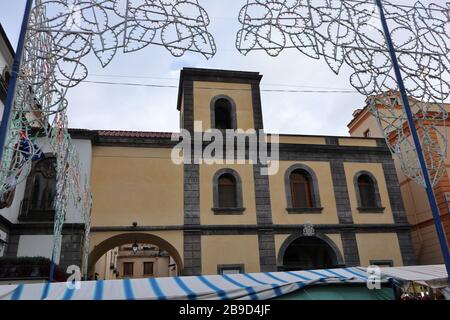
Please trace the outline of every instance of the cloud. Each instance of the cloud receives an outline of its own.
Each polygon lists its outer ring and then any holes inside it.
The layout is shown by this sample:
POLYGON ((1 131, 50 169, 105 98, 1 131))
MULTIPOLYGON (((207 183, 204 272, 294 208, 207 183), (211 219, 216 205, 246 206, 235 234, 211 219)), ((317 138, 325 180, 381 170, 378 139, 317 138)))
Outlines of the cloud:
MULTIPOLYGON (((277 130, 282 133, 309 134, 346 135, 348 131, 346 125, 351 120, 354 109, 363 107, 365 98, 359 94, 337 93, 279 93, 267 92, 263 90, 286 88, 282 85, 328 88, 352 89, 349 83, 350 70, 344 69, 339 76, 335 75, 323 60, 313 60, 292 49, 283 51, 278 58, 271 58, 263 52, 254 52, 244 57, 234 47, 236 34, 240 27, 237 16, 245 1, 200 0, 213 21, 208 29, 215 37, 218 49, 217 55, 212 60, 206 60, 200 54, 188 53, 181 58, 174 58, 162 46, 150 46, 138 52, 130 54, 118 53, 114 60, 106 69, 102 69, 93 56, 87 60, 90 75, 89 80, 113 81, 171 85, 178 86, 179 70, 183 67, 198 67, 253 71, 261 72, 264 76, 262 83, 262 101, 265 126, 267 132, 277 130), (133 77, 128 78, 116 77, 111 75, 128 75, 133 77), (98 77, 103 74, 109 77, 98 77)), ((87 128, 160 131, 175 131, 179 129, 179 115, 176 109, 177 89, 118 86, 113 86, 85 83, 71 90, 69 94, 69 113, 71 127, 87 128)), ((25 0, 3 2, 0 18, 13 42, 17 41, 17 36, 25 0)))

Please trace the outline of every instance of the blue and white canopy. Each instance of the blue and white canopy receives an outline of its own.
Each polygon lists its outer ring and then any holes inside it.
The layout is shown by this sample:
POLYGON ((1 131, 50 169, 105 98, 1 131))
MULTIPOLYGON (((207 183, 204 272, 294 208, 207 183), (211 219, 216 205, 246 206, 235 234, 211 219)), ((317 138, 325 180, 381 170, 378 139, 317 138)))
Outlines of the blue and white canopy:
POLYGON ((288 272, 268 272, 264 273, 182 277, 93 281, 80 282, 80 289, 73 289, 66 283, 45 283, 8 285, 0 286, 0 299, 7 300, 160 300, 171 299, 182 300, 186 299, 193 300, 209 300, 213 299, 226 300, 264 300, 282 296, 307 286, 319 283, 359 283, 363 284, 367 282, 368 276, 364 268, 344 268, 342 269, 334 269, 288 272))

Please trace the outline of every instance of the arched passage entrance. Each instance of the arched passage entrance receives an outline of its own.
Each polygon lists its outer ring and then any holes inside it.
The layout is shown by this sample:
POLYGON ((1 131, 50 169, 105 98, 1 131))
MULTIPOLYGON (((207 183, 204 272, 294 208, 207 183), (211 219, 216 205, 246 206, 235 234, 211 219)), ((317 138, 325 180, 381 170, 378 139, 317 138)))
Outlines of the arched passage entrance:
POLYGON ((155 235, 143 233, 125 233, 114 236, 103 241, 94 247, 89 256, 88 273, 92 274, 96 263, 103 255, 113 248, 132 243, 137 242, 137 243, 150 244, 155 245, 164 250, 174 259, 177 266, 178 274, 182 276, 183 270, 183 262, 181 256, 174 246, 165 240, 155 235))
POLYGON ((279 270, 287 271, 292 270, 304 270, 321 269, 334 268, 345 265, 341 253, 333 241, 328 237, 324 235, 307 236, 299 235, 292 235, 286 239, 279 250, 277 262, 279 270))

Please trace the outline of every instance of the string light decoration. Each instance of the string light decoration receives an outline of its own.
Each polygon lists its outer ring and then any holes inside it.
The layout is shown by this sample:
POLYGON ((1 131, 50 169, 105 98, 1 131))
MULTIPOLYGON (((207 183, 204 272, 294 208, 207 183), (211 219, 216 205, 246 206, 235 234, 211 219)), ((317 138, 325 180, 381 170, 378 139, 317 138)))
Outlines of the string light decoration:
POLYGON ((207 60, 216 54, 216 46, 212 36, 207 29, 210 22, 208 15, 196 0, 34 0, 28 24, 12 106, 8 131, 4 146, 0 168, 0 205, 14 191, 17 185, 24 181, 30 172, 33 161, 38 159, 42 154, 42 149, 38 141, 47 140, 56 157, 57 177, 57 193, 55 201, 54 243, 52 259, 56 264, 59 260, 63 225, 69 206, 74 204, 85 222, 84 265, 87 266, 87 254, 89 250, 89 234, 92 199, 87 178, 80 176, 82 164, 68 132, 68 121, 66 113, 68 103, 66 96, 69 89, 79 85, 88 75, 88 70, 82 59, 93 53, 103 67, 107 66, 119 51, 128 53, 143 49, 151 44, 165 47, 173 56, 178 57, 188 52, 201 53, 207 60))
MULTIPOLYGON (((344 65, 351 68, 350 84, 359 92, 368 97, 368 108, 376 118, 386 138, 387 143, 393 154, 400 161, 404 174, 421 185, 426 186, 413 140, 411 139, 406 114, 403 108, 392 62, 381 23, 378 9, 373 1, 345 0, 249 0, 239 13, 239 20, 242 26, 237 35, 236 48, 245 55, 252 51, 261 50, 274 57, 278 56, 284 49, 293 48, 313 59, 323 58, 334 73, 338 74, 344 65)), ((447 149, 447 140, 445 123, 448 116, 444 104, 450 93, 450 2, 425 5, 418 1, 411 5, 397 5, 383 0, 386 18, 395 47, 417 129, 419 134, 430 178, 434 187, 445 172, 445 160, 447 149)))

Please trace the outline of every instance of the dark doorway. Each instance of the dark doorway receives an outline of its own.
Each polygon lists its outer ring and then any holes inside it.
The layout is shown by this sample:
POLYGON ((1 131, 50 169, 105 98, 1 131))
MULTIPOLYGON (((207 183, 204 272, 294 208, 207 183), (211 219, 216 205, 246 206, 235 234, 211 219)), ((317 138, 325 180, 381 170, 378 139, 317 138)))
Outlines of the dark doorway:
POLYGON ((284 255, 282 269, 286 271, 322 269, 333 268, 338 267, 338 263, 336 255, 331 247, 324 241, 316 237, 300 237, 291 243, 287 248, 284 255))

